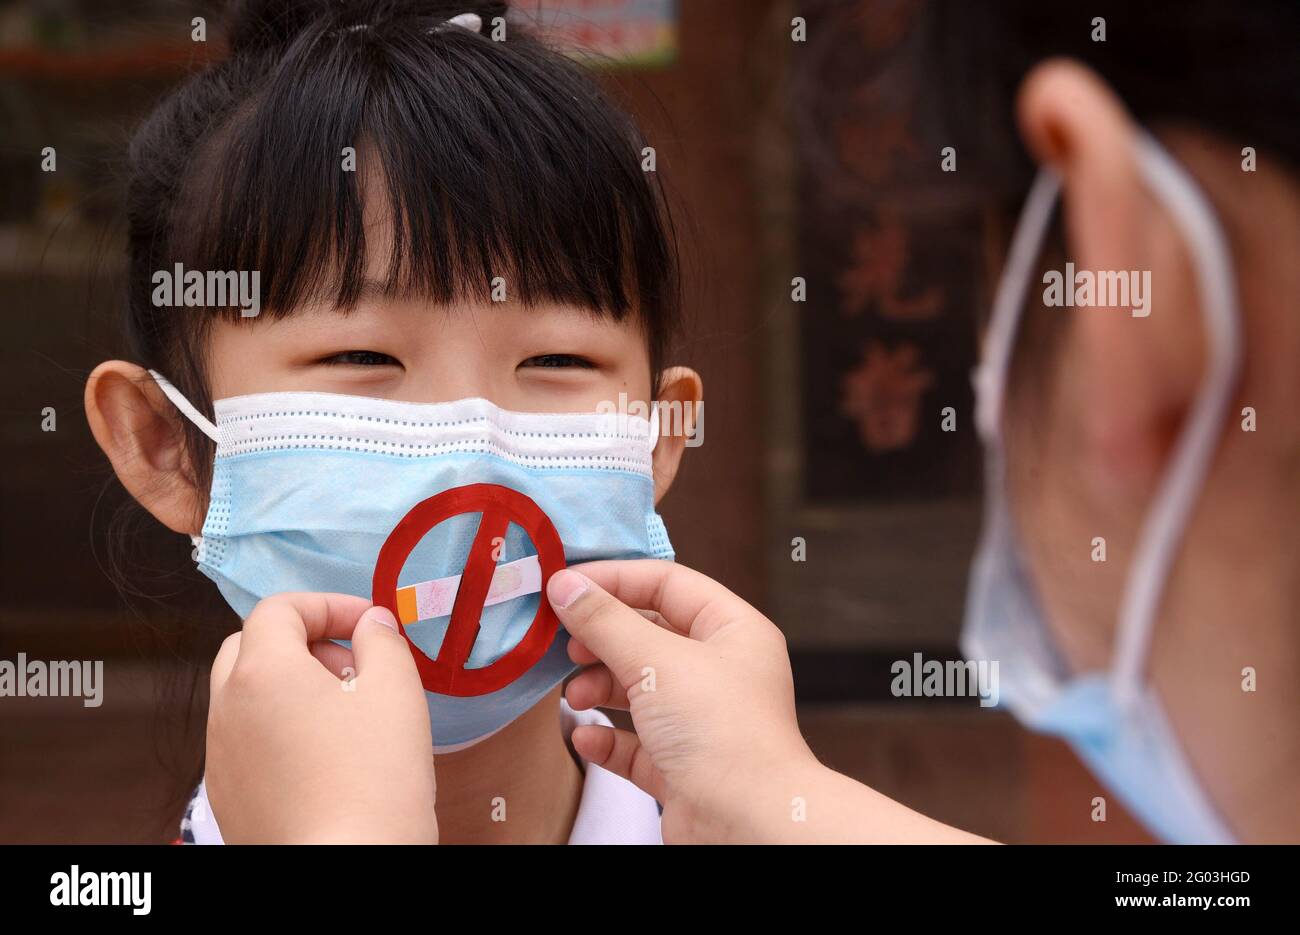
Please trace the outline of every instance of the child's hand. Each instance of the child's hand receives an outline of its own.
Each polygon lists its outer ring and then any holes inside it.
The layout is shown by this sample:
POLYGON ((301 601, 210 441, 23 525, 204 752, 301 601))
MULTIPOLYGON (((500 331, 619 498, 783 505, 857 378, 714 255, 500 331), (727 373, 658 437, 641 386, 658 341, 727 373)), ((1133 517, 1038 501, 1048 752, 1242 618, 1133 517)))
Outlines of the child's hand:
POLYGON ((822 770, 801 736, 796 719, 792 676, 783 633, 758 611, 710 578, 672 562, 648 560, 592 563, 551 577, 547 594, 571 636, 570 656, 588 667, 568 684, 565 697, 574 708, 610 707, 630 710, 637 733, 602 727, 579 727, 572 736, 575 747, 584 758, 629 779, 662 803, 664 841, 721 841, 788 836, 792 804, 785 788, 791 779, 822 770), (630 607, 653 611, 650 619, 630 607))
POLYGON ((213 812, 226 842, 436 842, 435 783, 427 706, 411 653, 389 612, 360 598, 339 594, 285 593, 261 601, 241 629, 226 640, 213 663, 207 736, 206 787, 213 812), (351 654, 334 644, 318 642, 331 639, 351 639, 351 654))

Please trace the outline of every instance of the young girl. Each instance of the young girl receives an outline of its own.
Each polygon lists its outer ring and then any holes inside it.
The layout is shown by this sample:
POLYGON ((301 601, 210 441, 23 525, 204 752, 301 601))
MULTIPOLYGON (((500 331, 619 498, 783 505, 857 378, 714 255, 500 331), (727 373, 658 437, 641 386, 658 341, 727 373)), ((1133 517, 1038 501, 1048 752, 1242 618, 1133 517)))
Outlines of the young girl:
MULTIPOLYGON (((660 191, 640 167, 641 137, 583 72, 509 20, 505 3, 360 0, 344 2, 243 3, 233 15, 230 58, 201 72, 161 104, 138 132, 131 147, 128 340, 132 360, 103 362, 88 380, 85 405, 94 435, 130 494, 166 527, 194 538, 196 562, 242 619, 267 597, 287 591, 351 593, 392 609, 410 643, 428 701, 441 842, 658 842, 658 807, 630 783, 574 757, 567 737, 577 723, 608 723, 596 712, 574 713, 561 700, 561 681, 573 668, 550 607, 539 598, 547 576, 566 561, 673 556, 655 506, 674 479, 684 444, 641 419, 600 416, 616 401, 695 403, 703 391, 693 371, 663 365, 678 316, 674 249, 660 191)), ((220 821, 200 784, 182 826, 184 840, 221 842, 220 821)), ((352 691, 349 650, 323 642, 313 652, 352 691)))

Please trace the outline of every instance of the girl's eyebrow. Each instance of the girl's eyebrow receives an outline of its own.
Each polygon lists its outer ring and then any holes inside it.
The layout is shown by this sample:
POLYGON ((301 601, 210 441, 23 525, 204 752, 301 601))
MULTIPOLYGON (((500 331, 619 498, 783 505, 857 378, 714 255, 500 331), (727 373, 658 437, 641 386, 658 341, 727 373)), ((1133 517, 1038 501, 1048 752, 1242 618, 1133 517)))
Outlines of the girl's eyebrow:
POLYGON ((309 302, 311 310, 318 313, 348 317, 358 313, 363 302, 400 297, 400 293, 388 288, 387 284, 381 280, 368 278, 361 281, 353 298, 349 302, 334 295, 321 296, 320 300, 309 302))
POLYGON ((361 280, 356 295, 358 301, 365 299, 387 299, 400 300, 416 298, 426 294, 415 285, 405 282, 394 283, 380 279, 366 277, 361 280))
POLYGON ((335 312, 341 314, 350 314, 356 311, 358 306, 361 302, 385 299, 400 300, 414 295, 414 290, 394 286, 382 280, 371 278, 364 278, 360 283, 355 294, 355 297, 349 308, 331 303, 331 309, 335 312))
POLYGON ((378 298, 388 297, 393 295, 392 291, 388 288, 388 284, 380 280, 370 278, 362 279, 357 295, 357 299, 378 298))

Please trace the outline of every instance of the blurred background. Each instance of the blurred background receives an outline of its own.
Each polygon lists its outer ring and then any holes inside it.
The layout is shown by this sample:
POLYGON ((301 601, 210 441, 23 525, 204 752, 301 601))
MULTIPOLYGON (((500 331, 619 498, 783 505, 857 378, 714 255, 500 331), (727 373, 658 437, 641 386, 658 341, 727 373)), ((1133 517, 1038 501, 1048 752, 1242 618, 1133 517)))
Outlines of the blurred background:
MULTIPOLYGON (((927 213, 908 210, 918 152, 931 153, 917 113, 881 85, 870 64, 898 43, 916 3, 861 0, 526 0, 515 5, 566 47, 600 53, 589 65, 638 118, 653 145, 681 223, 689 327, 675 359, 702 372, 707 391, 704 445, 691 451, 663 512, 682 562, 715 577, 767 612, 789 636, 804 732, 823 761, 940 820, 1008 842, 1149 840, 1113 803, 1107 823, 1090 821, 1091 799, 1103 790, 1062 743, 1024 733, 1011 718, 964 699, 892 697, 890 663, 911 657, 956 658, 967 565, 979 523, 979 466, 968 379, 988 288, 980 208, 927 201, 927 213), (806 41, 791 42, 792 19, 809 23, 806 41), (956 431, 941 431, 942 408, 957 412, 956 431)), ((160 96, 222 50, 219 3, 166 0, 34 0, 0 6, 0 301, 8 330, 0 349, 0 422, 5 456, 0 478, 0 658, 104 660, 104 706, 87 710, 78 699, 0 698, 0 842, 163 842, 171 840, 201 757, 207 662, 237 621, 191 564, 189 542, 134 514, 90 436, 79 400, 86 375, 98 361, 121 354, 115 329, 124 299, 123 158, 132 127, 160 96), (125 536, 132 564, 112 567, 108 536, 125 536), (187 651, 174 642, 177 618, 201 638, 187 651), (194 17, 204 17, 208 35, 194 41, 194 17), (42 171, 50 147, 57 170, 42 171)))

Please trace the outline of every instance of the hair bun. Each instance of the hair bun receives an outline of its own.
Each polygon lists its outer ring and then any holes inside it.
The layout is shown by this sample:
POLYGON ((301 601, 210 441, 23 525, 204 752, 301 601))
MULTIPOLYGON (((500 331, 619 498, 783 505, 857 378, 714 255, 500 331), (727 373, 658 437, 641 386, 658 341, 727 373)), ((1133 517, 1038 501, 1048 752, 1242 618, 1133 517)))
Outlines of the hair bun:
POLYGON ((300 34, 319 24, 328 29, 362 25, 372 26, 408 18, 438 19, 444 21, 463 13, 478 14, 486 28, 494 17, 506 15, 510 4, 501 0, 236 0, 229 21, 229 43, 234 53, 285 48, 300 34))

